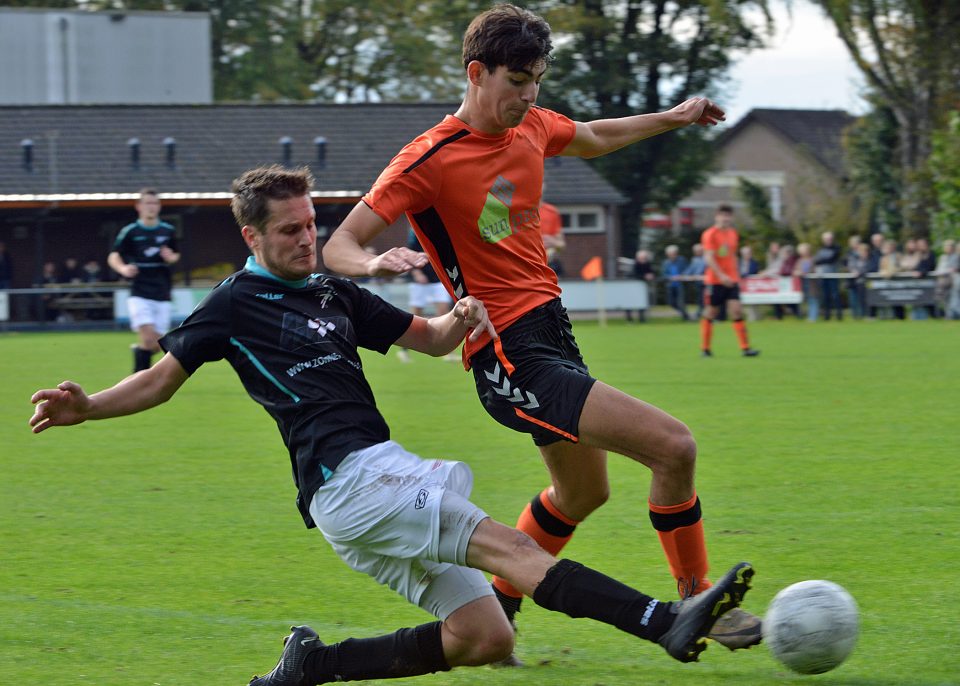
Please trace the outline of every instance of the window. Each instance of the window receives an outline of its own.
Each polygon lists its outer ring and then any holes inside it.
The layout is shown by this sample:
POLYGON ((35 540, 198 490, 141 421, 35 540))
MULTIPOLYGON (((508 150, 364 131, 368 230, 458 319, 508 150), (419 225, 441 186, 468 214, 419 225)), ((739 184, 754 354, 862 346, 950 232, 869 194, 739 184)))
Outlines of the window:
POLYGON ((602 233, 606 231, 602 208, 598 206, 567 206, 560 208, 561 219, 564 233, 602 233))

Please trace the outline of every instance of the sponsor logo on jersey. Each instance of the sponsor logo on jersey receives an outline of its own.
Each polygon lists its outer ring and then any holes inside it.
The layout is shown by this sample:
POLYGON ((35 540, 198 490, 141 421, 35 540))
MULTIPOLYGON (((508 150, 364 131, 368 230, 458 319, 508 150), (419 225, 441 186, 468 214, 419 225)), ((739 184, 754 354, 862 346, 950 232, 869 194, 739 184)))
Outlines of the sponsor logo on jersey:
POLYGON ((271 301, 275 301, 283 299, 284 294, 278 293, 256 293, 255 297, 271 301))
POLYGON ((482 211, 478 221, 478 229, 483 240, 489 243, 496 243, 525 228, 532 228, 539 223, 539 208, 528 208, 512 214, 511 210, 512 202, 516 186, 502 176, 498 176, 488 194, 482 211))
POLYGON ((427 490, 421 488, 417 495, 415 503, 415 509, 423 509, 426 505, 429 494, 427 490))

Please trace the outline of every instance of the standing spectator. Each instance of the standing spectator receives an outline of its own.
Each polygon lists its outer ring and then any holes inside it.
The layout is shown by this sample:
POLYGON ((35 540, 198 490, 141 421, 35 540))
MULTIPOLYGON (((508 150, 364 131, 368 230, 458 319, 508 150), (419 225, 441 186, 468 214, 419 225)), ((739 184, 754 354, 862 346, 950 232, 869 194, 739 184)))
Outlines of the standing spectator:
POLYGON ((903 250, 899 253, 898 262, 898 267, 897 271, 901 273, 906 272, 915 272, 919 257, 916 238, 909 238, 904 241, 903 250))
MULTIPOLYGON (((915 240, 916 254, 915 273, 918 278, 925 277, 936 270, 937 259, 935 255, 931 250, 927 239, 922 237, 915 240)), ((912 319, 925 319, 937 316, 936 303, 929 305, 920 305, 912 307, 912 319)))
MULTIPOLYGON (((843 259, 843 268, 848 272, 853 274, 855 270, 851 268, 851 263, 859 259, 859 247, 862 243, 861 239, 859 235, 851 235, 848 240, 848 248, 843 259)), ((857 285, 855 279, 852 277, 846 280, 846 289, 851 315, 856 318, 860 318, 856 313, 861 311, 861 306, 859 300, 857 285)))
POLYGON ((846 266, 851 275, 848 284, 848 291, 850 298, 851 315, 856 319, 861 319, 867 314, 866 299, 866 274, 869 273, 871 260, 870 253, 870 244, 859 242, 853 254, 848 256, 846 266))
POLYGON ((669 245, 665 250, 666 258, 662 265, 661 274, 667 281, 666 287, 668 304, 679 313, 684 321, 691 321, 685 306, 685 293, 684 282, 679 278, 685 274, 688 267, 686 259, 680 255, 678 245, 669 245))
POLYGON ((750 276, 755 275, 759 273, 759 264, 752 254, 752 248, 747 245, 740 247, 738 265, 738 271, 741 279, 750 276))
MULTIPOLYGON (((891 278, 895 275, 902 272, 902 263, 900 254, 897 251, 896 242, 890 239, 885 239, 882 246, 882 255, 880 259, 878 270, 881 275, 885 278, 891 278)), ((892 307, 893 316, 897 319, 901 320, 905 319, 905 308, 901 305, 896 305, 892 307)))
POLYGON ((706 268, 706 263, 703 256, 703 248, 701 243, 697 243, 692 246, 692 256, 689 265, 683 276, 689 277, 694 282, 695 300, 697 308, 694 318, 698 321, 702 316, 704 305, 704 287, 703 278, 706 268))
POLYGON ((819 310, 819 280, 809 278, 814 268, 811 252, 811 246, 807 243, 800 243, 797 247, 797 258, 794 268, 794 275, 802 280, 802 289, 804 302, 807 306, 807 320, 811 322, 817 321, 819 310))
MULTIPOLYGON (((53 287, 59 284, 60 280, 56 263, 52 261, 48 261, 43 264, 40 280, 33 285, 36 287, 53 287)), ((42 314, 44 321, 50 322, 59 320, 60 312, 55 303, 58 298, 57 294, 52 294, 44 294, 40 296, 43 310, 42 314)))
POLYGON ((766 274, 776 274, 779 270, 779 264, 782 259, 780 242, 775 241, 771 241, 766 252, 763 272, 766 274))
POLYGON ((171 312, 171 266, 180 259, 174 227, 159 218, 161 202, 156 190, 144 187, 136 204, 138 219, 120 230, 107 261, 111 268, 123 277, 132 281, 128 303, 131 329, 139 334, 139 344, 133 347, 135 372, 150 368, 152 354, 160 351, 159 338, 170 328, 171 312))
POLYGON ((82 268, 82 281, 85 283, 99 283, 102 279, 102 269, 100 264, 95 258, 89 258, 84 264, 82 268))
POLYGON ((839 272, 841 253, 840 248, 836 245, 833 232, 827 231, 821 235, 821 245, 814 257, 815 272, 820 278, 821 303, 825 321, 830 320, 832 312, 836 310, 837 320, 843 320, 843 310, 839 290, 839 282, 837 278, 828 275, 839 272))
POLYGON ((561 256, 566 246, 562 228, 562 220, 558 209, 553 205, 542 200, 540 206, 540 226, 542 238, 547 257, 548 266, 560 277, 564 277, 564 270, 561 256))
POLYGON ((60 271, 60 283, 69 284, 83 283, 83 273, 78 259, 74 257, 69 257, 64 260, 63 266, 60 271))
MULTIPOLYGON (((783 245, 780 249, 779 253, 777 271, 773 275, 794 278, 794 272, 797 261, 796 251, 792 245, 783 245)), ((782 304, 776 303, 773 307, 775 317, 779 320, 783 320, 784 310, 782 304)), ((802 316, 799 305, 795 303, 791 303, 787 305, 793 315, 799 319, 802 316)))
MULTIPOLYGON (((647 284, 648 300, 648 306, 653 306, 655 299, 655 274, 649 251, 642 249, 636 252, 634 263, 632 269, 632 275, 634 279, 643 281, 647 284)), ((638 321, 642 323, 646 321, 646 308, 637 310, 638 321)), ((632 314, 629 308, 626 312, 627 320, 632 322, 632 314)))
POLYGON ((707 229, 701 237, 707 267, 704 276, 706 302, 704 315, 701 321, 701 356, 712 357, 712 342, 713 324, 723 306, 728 307, 741 352, 744 357, 756 357, 760 352, 750 347, 740 299, 739 284, 740 277, 737 266, 739 235, 733 224, 733 207, 723 204, 717 207, 714 225, 707 229))
POLYGON ((956 249, 956 242, 952 239, 948 239, 943 242, 943 249, 937 263, 936 271, 938 275, 938 301, 942 303, 942 316, 952 319, 960 319, 960 254, 956 249))
POLYGON ((0 290, 10 289, 12 282, 12 263, 4 242, 0 241, 0 290))
MULTIPOLYGON (((876 233, 871 235, 868 260, 866 270, 867 275, 880 273, 880 263, 883 255, 882 250, 884 240, 882 234, 876 233)), ((878 307, 870 305, 866 307, 867 317, 874 320, 878 315, 878 307)), ((866 277, 864 280, 864 295, 866 295, 866 277)))

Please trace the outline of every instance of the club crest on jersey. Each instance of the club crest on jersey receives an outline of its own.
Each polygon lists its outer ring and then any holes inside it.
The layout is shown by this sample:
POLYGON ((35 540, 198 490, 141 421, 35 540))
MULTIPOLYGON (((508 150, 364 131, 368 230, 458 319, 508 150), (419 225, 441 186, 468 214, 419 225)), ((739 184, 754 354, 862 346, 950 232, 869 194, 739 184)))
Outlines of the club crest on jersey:
POLYGON ((302 349, 317 346, 328 346, 334 344, 339 337, 353 338, 348 319, 341 317, 323 318, 313 317, 303 313, 291 312, 285 312, 283 318, 282 331, 280 345, 284 348, 291 351, 302 351, 302 349), (330 335, 336 330, 337 336, 330 335))

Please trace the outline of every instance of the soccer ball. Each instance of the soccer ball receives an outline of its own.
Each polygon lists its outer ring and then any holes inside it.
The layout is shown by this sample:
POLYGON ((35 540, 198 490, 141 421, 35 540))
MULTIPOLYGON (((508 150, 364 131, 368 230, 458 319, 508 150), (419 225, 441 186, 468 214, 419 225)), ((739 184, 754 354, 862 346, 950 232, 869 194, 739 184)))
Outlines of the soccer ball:
POLYGON ((773 599, 762 622, 763 640, 777 659, 792 670, 802 674, 817 674, 833 670, 850 655, 858 636, 859 626, 858 609, 852 596, 841 586, 826 580, 809 580, 796 583, 781 590, 773 599))

